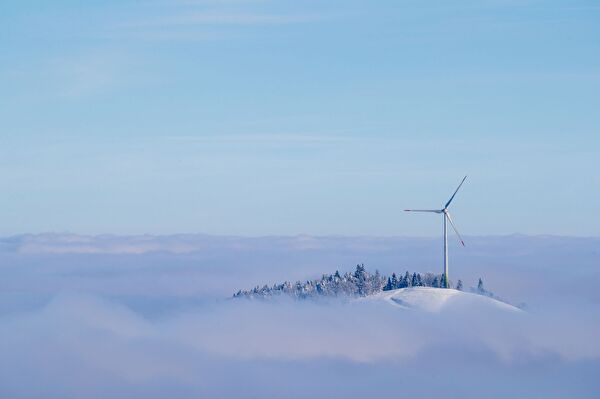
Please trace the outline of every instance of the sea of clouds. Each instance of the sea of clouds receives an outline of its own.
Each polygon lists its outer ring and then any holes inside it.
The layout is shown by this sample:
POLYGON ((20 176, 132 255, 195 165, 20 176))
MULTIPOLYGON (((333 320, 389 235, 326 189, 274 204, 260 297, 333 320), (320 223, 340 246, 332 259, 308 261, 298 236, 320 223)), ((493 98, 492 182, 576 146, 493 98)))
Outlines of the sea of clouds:
POLYGON ((358 262, 384 273, 411 271, 438 271, 440 263, 440 239, 416 238, 339 237, 272 237, 250 238, 191 235, 161 236, 87 236, 47 234, 0 238, 0 398, 158 398, 303 397, 353 398, 389 395, 424 397, 495 397, 596 398, 600 393, 597 377, 600 373, 600 239, 538 236, 469 237, 466 249, 451 247, 451 277, 472 286, 482 276, 487 288, 508 301, 523 307, 525 312, 510 312, 486 306, 455 306, 438 313, 401 309, 383 301, 328 300, 299 302, 283 298, 268 302, 230 299, 236 290, 288 280, 314 278, 323 273, 352 270, 358 262))

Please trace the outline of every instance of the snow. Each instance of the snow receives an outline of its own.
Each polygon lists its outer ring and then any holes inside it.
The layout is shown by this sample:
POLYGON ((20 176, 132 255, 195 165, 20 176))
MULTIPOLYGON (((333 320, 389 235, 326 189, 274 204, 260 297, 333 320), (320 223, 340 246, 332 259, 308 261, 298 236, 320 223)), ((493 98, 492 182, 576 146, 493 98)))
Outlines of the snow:
POLYGON ((517 312, 521 312, 521 310, 509 304, 490 297, 466 292, 453 289, 449 289, 426 287, 411 287, 382 292, 371 297, 372 300, 382 300, 388 302, 393 305, 408 309, 415 309, 433 313, 446 309, 466 306, 471 307, 475 306, 517 312))

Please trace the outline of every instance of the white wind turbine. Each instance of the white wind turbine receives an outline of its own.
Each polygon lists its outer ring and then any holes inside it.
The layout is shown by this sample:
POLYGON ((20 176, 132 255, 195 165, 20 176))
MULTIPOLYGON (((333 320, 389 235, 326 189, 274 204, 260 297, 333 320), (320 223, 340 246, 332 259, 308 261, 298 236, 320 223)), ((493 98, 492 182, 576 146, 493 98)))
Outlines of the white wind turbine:
POLYGON ((464 182, 467 176, 465 176, 453 194, 450 198, 445 205, 443 209, 437 210, 414 210, 408 209, 404 211, 409 212, 425 212, 441 214, 443 215, 443 227, 444 249, 444 266, 443 283, 445 288, 448 288, 448 255, 447 232, 447 221, 449 221, 451 225, 458 237, 462 245, 465 246, 464 242, 453 222, 448 209, 456 194, 464 182))

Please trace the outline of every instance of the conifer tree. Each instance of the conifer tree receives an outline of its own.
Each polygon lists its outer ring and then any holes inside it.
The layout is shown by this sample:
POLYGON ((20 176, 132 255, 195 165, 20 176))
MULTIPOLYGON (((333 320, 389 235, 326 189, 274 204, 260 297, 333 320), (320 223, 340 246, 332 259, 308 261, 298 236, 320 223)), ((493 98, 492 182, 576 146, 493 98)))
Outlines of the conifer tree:
POLYGON ((414 286, 418 286, 418 282, 417 275, 416 273, 413 273, 412 277, 411 286, 416 287, 414 286))
POLYGON ((412 279, 408 271, 407 270, 404 277, 405 287, 410 287, 412 284, 412 279))
POLYGON ((357 265, 356 270, 354 274, 354 277, 357 281, 356 285, 358 292, 358 294, 362 296, 366 294, 367 294, 366 279, 366 274, 365 270, 364 265, 357 265))
POLYGON ((394 289, 392 288, 393 286, 392 281, 390 277, 388 277, 386 285, 384 286, 383 291, 388 291, 394 289))
POLYGON ((399 283, 397 277, 395 273, 393 273, 391 279, 391 284, 393 288, 391 289, 395 289, 399 288, 399 283))

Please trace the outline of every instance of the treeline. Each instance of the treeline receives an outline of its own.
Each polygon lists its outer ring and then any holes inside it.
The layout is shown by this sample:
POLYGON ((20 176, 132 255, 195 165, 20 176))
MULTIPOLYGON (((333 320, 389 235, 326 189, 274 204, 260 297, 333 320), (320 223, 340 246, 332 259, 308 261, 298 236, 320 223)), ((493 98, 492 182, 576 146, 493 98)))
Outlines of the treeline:
MULTIPOLYGON (((287 281, 271 286, 265 285, 261 287, 257 286, 250 290, 241 290, 234 294, 233 298, 267 298, 282 295, 286 295, 298 299, 304 299, 314 297, 334 297, 338 296, 361 297, 371 295, 383 291, 411 287, 429 287, 444 288, 443 274, 427 273, 423 274, 406 272, 402 277, 398 277, 395 273, 388 277, 381 275, 378 270, 373 273, 367 272, 363 264, 356 266, 355 272, 341 274, 338 270, 333 274, 323 274, 321 278, 312 280, 300 281, 293 283, 287 281)), ((459 279, 456 289, 462 289, 462 283, 459 279)))
POLYGON ((298 281, 294 283, 287 281, 283 283, 274 285, 270 287, 266 285, 262 287, 257 286, 251 290, 245 291, 239 290, 233 297, 264 298, 284 294, 296 298, 301 299, 320 296, 366 296, 381 291, 385 284, 386 278, 380 275, 378 271, 373 274, 366 271, 365 267, 361 264, 356 266, 354 273, 346 272, 344 275, 337 271, 332 275, 324 274, 320 279, 308 280, 304 282, 298 281))
MULTIPOLYGON (((387 278, 387 281, 383 288, 383 291, 412 287, 426 287, 445 288, 443 274, 438 275, 431 273, 426 273, 422 275, 419 273, 413 273, 412 275, 407 271, 403 276, 398 278, 394 272, 392 276, 387 278)), ((461 287, 462 289, 462 282, 461 287)))

